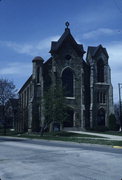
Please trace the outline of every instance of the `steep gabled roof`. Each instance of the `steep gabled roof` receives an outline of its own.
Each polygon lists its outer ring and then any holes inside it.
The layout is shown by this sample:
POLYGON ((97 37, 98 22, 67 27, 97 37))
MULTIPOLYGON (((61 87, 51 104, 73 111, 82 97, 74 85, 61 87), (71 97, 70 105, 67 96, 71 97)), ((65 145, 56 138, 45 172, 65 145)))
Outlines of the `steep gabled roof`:
POLYGON ((94 52, 96 48, 97 47, 92 46, 88 46, 88 49, 87 54, 91 54, 89 55, 93 56, 94 52))
POLYGON ((95 57, 99 50, 102 49, 102 50, 108 59, 108 57, 109 57, 107 52, 106 49, 107 48, 104 48, 100 43, 100 45, 96 47, 92 46, 89 46, 88 49, 88 54, 91 53, 89 54, 93 57, 95 57))
POLYGON ((32 80, 32 74, 27 80, 19 91, 20 94, 28 85, 32 80))
POLYGON ((85 52, 83 48, 83 45, 79 44, 77 44, 77 43, 73 37, 70 32, 70 29, 69 28, 65 28, 65 31, 62 35, 58 41, 52 41, 50 53, 55 53, 57 50, 58 52, 58 50, 62 45, 64 41, 69 40, 70 40, 70 41, 78 53, 82 54, 86 53, 85 52))
POLYGON ((44 62, 44 66, 52 62, 52 57, 49 58, 49 59, 44 62))

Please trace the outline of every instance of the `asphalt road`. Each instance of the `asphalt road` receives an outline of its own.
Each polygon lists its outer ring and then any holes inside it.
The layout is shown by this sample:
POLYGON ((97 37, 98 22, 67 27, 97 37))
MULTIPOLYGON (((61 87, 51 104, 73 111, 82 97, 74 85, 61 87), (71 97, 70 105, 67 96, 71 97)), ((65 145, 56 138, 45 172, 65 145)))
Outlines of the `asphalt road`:
POLYGON ((1 180, 61 180, 121 180, 122 176, 122 149, 114 149, 110 147, 104 146, 79 144, 73 143, 63 142, 59 142, 40 140, 34 140, 11 138, 6 138, 0 137, 0 176, 1 180))

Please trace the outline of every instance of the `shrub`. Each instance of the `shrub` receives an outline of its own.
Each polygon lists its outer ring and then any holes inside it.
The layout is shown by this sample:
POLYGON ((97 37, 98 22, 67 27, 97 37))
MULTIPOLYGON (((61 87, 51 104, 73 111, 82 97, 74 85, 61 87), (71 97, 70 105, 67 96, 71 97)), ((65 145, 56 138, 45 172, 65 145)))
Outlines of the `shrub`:
POLYGON ((109 130, 108 127, 102 126, 96 126, 90 130, 93 130, 91 131, 100 132, 104 132, 109 130))
POLYGON ((110 114, 109 119, 108 123, 109 121, 109 130, 113 130, 113 131, 117 130, 116 118, 114 114, 110 114))

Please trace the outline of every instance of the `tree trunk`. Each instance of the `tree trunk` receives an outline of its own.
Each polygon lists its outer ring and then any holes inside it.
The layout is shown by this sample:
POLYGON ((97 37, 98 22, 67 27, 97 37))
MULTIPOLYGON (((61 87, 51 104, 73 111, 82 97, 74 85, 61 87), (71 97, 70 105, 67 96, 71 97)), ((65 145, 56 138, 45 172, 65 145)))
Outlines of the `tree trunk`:
POLYGON ((44 134, 44 127, 41 127, 40 136, 43 136, 44 134))
POLYGON ((4 122, 4 134, 6 137, 6 122, 4 122))
POLYGON ((3 107, 3 116, 4 128, 4 134, 6 137, 6 122, 5 111, 5 107, 3 107))

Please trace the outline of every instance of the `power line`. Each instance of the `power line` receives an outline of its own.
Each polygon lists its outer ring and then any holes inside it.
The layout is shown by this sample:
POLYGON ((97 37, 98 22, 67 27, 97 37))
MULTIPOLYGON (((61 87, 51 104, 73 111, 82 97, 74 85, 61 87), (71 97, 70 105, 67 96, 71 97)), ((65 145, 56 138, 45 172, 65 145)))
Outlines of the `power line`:
POLYGON ((116 0, 113 0, 114 3, 119 12, 122 14, 122 10, 118 4, 116 0))

